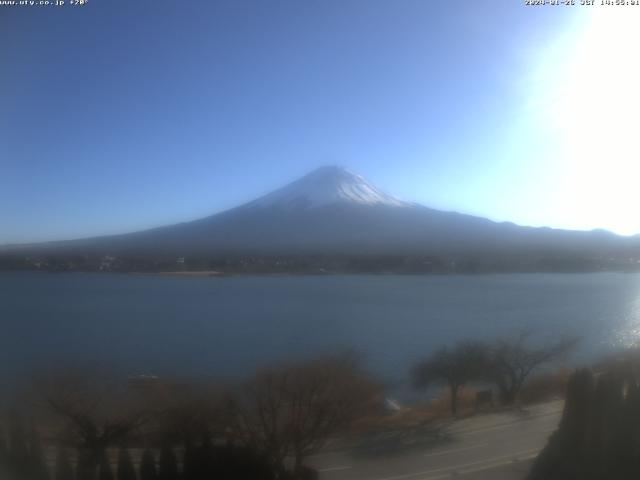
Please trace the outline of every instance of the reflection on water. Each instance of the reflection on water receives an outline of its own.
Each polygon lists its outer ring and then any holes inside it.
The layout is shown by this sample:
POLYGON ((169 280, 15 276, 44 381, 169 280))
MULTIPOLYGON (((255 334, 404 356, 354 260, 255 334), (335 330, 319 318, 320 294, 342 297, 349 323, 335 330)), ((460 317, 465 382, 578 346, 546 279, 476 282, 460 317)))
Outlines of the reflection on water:
POLYGON ((634 299, 629 301, 627 305, 627 313, 621 323, 621 326, 615 329, 612 334, 610 340, 611 345, 616 348, 625 348, 634 347, 640 345, 640 289, 634 299))

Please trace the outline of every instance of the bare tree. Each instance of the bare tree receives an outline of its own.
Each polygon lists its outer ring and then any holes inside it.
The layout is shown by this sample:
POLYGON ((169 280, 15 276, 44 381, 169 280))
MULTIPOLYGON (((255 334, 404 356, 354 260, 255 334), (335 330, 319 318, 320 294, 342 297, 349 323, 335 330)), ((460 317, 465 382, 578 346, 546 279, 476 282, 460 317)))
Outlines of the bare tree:
POLYGON ((47 407, 63 421, 70 436, 70 440, 78 450, 78 476, 80 480, 93 479, 103 457, 106 448, 117 445, 150 419, 151 412, 131 395, 124 383, 101 371, 90 369, 65 369, 39 378, 38 387, 47 407))
POLYGON ((217 437, 223 436, 228 425, 226 406, 228 402, 228 391, 224 385, 212 382, 204 383, 182 382, 175 383, 160 396, 156 395, 153 401, 156 410, 163 413, 154 418, 154 427, 163 436, 185 442, 191 441, 201 437, 207 433, 211 433, 217 437))
POLYGON ((433 353, 425 360, 414 366, 413 377, 415 386, 423 389, 434 384, 444 384, 450 389, 451 413, 456 416, 458 410, 458 393, 460 388, 470 381, 481 378, 485 370, 487 355, 487 349, 485 345, 479 342, 466 341, 458 344, 452 348, 442 348, 433 353))
POLYGON ((234 405, 235 424, 243 439, 249 446, 266 455, 276 471, 284 472, 287 457, 293 459, 293 476, 298 479, 302 475, 304 459, 324 446, 328 439, 367 411, 377 393, 377 386, 362 372, 353 356, 334 356, 296 365, 287 365, 262 371, 247 384, 234 405))
POLYGON ((495 383, 499 391, 500 398, 503 404, 510 405, 514 403, 526 380, 532 372, 543 365, 559 359, 573 348, 577 342, 577 338, 562 338, 543 345, 534 345, 532 339, 533 335, 531 330, 523 330, 512 338, 498 340, 490 347, 486 373, 487 378, 495 383))

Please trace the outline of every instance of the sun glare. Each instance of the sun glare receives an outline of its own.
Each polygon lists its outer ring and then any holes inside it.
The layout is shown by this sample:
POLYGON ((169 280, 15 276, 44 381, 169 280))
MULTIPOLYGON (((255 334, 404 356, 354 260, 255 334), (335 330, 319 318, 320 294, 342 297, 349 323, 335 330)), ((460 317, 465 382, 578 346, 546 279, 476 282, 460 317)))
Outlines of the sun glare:
POLYGON ((546 122, 557 137, 557 170, 562 176, 567 211, 578 227, 599 225, 623 234, 640 233, 640 222, 637 207, 640 203, 639 175, 640 171, 640 63, 637 52, 640 41, 640 14, 625 8, 608 10, 602 6, 587 15, 571 45, 547 73, 546 81, 542 84, 546 122))

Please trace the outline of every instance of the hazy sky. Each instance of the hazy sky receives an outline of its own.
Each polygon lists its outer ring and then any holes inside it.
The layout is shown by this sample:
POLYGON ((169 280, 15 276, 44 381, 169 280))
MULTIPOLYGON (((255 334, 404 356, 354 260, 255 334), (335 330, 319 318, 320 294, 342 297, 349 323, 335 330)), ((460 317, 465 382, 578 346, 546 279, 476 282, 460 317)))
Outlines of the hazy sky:
POLYGON ((600 227, 627 234, 640 232, 640 178, 640 130, 639 7, 525 7, 523 1, 339 0, 228 0, 92 0, 84 7, 0 7, 0 244, 123 232, 201 217, 247 201, 325 164, 340 164, 366 177, 388 193, 438 208, 456 210, 523 224, 586 229, 600 227))

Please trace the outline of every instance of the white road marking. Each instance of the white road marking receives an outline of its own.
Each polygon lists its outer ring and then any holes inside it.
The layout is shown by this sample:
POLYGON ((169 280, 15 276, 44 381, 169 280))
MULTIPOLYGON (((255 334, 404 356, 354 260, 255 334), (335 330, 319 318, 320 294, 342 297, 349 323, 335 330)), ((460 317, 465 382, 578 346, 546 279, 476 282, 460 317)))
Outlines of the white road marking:
POLYGON ((349 469, 354 468, 351 466, 338 466, 334 467, 331 467, 319 469, 317 471, 321 472, 325 472, 340 471, 349 469))
POLYGON ((450 477, 453 473, 462 474, 472 473, 484 469, 495 468, 510 464, 513 459, 521 460, 531 458, 539 452, 537 448, 483 460, 455 466, 450 466, 424 471, 382 478, 376 480, 399 480, 416 477, 421 477, 421 480, 436 480, 450 477))
MULTIPOLYGON (((451 434, 461 436, 473 435, 479 433, 513 427, 517 427, 525 424, 529 424, 536 420, 546 417, 550 417, 557 416, 559 421, 562 411, 557 412, 550 412, 542 414, 534 415, 520 419, 511 420, 506 422, 499 423, 492 426, 475 428, 476 429, 462 429, 458 430, 454 428, 450 432, 451 434)), ((549 419, 555 423, 556 419, 549 419)))
POLYGON ((517 456, 508 461, 504 461, 504 460, 499 463, 494 463, 465 469, 456 471, 461 475, 474 473, 495 468, 509 464, 514 464, 518 462, 529 460, 535 458, 538 454, 540 452, 536 449, 535 453, 531 453, 520 456, 516 455, 517 456))
POLYGON ((424 454, 422 455, 425 457, 431 457, 444 455, 478 448, 488 445, 487 443, 480 443, 474 445, 452 449, 445 450, 424 454))
MULTIPOLYGON (((522 423, 518 422, 512 422, 498 425, 464 432, 452 432, 452 434, 456 436, 463 437, 471 436, 484 433, 489 431, 493 431, 505 429, 515 427, 522 426, 522 423)), ((557 428, 555 427, 552 429, 554 430, 557 428)))

